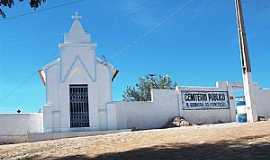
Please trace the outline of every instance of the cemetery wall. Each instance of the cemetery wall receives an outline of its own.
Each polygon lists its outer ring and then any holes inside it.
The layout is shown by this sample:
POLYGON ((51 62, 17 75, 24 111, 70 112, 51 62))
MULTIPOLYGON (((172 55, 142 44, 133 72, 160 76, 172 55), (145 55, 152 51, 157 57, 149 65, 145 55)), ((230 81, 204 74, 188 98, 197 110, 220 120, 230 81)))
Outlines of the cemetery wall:
POLYGON ((257 116, 262 116, 268 119, 270 118, 270 89, 265 89, 261 88, 258 86, 257 85, 253 85, 253 90, 252 90, 254 94, 253 94, 255 102, 255 111, 257 116))
POLYGON ((30 133, 38 133, 43 131, 43 114, 41 113, 32 113, 30 114, 0 114, 0 136, 9 135, 14 135, 12 136, 20 135, 24 135, 30 133))
POLYGON ((180 87, 175 90, 158 90, 156 89, 152 90, 152 97, 151 101, 147 102, 113 102, 107 105, 108 121, 108 129, 142 129, 161 128, 165 126, 171 119, 177 116, 181 116, 192 123, 201 124, 232 122, 235 121, 235 104, 234 99, 231 95, 230 89, 221 84, 217 84, 217 87, 195 88, 197 87, 180 87), (211 97, 211 95, 219 95, 214 100, 190 99, 190 101, 186 102, 183 95, 184 93, 201 96, 204 94, 211 97), (204 104, 201 106, 193 106, 198 104, 199 105, 204 104))
POLYGON ((175 91, 169 90, 152 90, 153 94, 152 93, 153 97, 152 101, 146 102, 114 102, 108 105, 109 110, 108 117, 109 129, 130 129, 134 128, 139 129, 146 129, 159 128, 164 126, 168 121, 174 117, 179 115, 179 110, 177 104, 175 91), (159 101, 163 99, 163 102, 159 101))

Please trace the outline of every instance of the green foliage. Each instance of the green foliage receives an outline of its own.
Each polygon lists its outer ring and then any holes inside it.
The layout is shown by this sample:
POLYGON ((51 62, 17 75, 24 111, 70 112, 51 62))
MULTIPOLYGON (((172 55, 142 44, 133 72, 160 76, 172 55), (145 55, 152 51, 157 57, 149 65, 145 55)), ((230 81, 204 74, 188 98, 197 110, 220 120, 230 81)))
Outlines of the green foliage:
MULTIPOLYGON (((29 4, 31 8, 38 8, 42 3, 46 1, 47 0, 29 0, 29 4)), ((11 8, 14 4, 14 0, 0 0, 0 7, 5 7, 11 8)), ((2 9, 0 8, 0 16, 4 17, 5 19, 6 15, 2 9)), ((21 2, 25 0, 19 0, 21 2)))
POLYGON ((172 81, 171 77, 170 77, 166 75, 160 75, 156 76, 152 75, 146 75, 146 76, 139 78, 139 81, 134 87, 130 86, 127 87, 123 94, 123 100, 126 101, 150 101, 151 99, 151 89, 173 89, 176 87, 177 83, 172 81))

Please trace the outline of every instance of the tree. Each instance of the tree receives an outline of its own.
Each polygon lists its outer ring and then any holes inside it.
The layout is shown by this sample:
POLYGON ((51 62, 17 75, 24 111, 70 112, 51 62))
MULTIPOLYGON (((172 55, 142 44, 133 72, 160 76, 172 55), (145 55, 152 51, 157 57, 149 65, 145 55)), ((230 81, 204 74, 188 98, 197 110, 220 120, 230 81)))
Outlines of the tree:
POLYGON ((177 85, 177 83, 172 81, 171 77, 170 77, 167 75, 157 75, 159 76, 151 75, 146 75, 146 76, 139 78, 139 81, 136 85, 135 83, 135 87, 129 86, 127 86, 127 87, 123 94, 123 100, 126 101, 150 101, 151 99, 151 89, 174 89, 177 85))
MULTIPOLYGON (((5 19, 6 15, 5 13, 2 9, 2 7, 6 7, 11 8, 14 4, 14 0, 0 0, 0 16, 4 17, 5 19)), ((29 4, 31 8, 38 8, 42 3, 46 1, 47 0, 29 0, 29 4)), ((25 0, 17 0, 21 2, 25 0)))

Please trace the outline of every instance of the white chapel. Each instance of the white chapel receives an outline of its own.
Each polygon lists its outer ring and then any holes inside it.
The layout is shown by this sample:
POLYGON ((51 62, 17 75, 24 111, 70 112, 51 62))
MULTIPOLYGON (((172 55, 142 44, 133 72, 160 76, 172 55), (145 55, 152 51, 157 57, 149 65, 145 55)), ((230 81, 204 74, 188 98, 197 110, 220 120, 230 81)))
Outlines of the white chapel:
POLYGON ((52 62, 44 66, 39 72, 46 89, 46 103, 43 108, 43 122, 44 132, 70 131, 79 130, 105 130, 107 127, 107 118, 106 107, 107 103, 112 101, 112 82, 118 72, 112 65, 96 57, 96 45, 92 40, 90 35, 85 31, 80 22, 81 17, 77 14, 72 16, 73 22, 69 32, 64 35, 64 42, 59 45, 60 57, 52 62))

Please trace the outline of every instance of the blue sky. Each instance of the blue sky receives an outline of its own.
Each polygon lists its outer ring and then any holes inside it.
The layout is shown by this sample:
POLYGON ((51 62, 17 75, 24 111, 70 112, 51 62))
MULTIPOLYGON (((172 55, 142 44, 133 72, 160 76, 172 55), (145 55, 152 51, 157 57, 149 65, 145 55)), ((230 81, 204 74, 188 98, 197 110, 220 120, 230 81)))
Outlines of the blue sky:
MULTIPOLYGON (((168 74, 181 85, 192 85, 213 86, 217 80, 228 80, 234 82, 242 81, 240 59, 234 7, 234 0, 172 0, 168 1, 160 0, 117 0, 113 1, 103 0, 82 0, 74 4, 47 10, 46 9, 69 1, 47 0, 46 4, 36 11, 44 9, 45 11, 25 16, 16 16, 32 11, 26 4, 17 2, 13 9, 4 9, 9 17, 15 18, 0 19, 0 112, 14 112, 19 108, 26 112, 37 112, 45 102, 45 89, 42 84, 37 73, 38 69, 59 56, 58 46, 63 40, 63 34, 68 31, 72 22, 71 15, 77 10, 82 16, 82 23, 85 29, 90 33, 93 40, 98 44, 97 55, 103 55, 115 66, 119 69, 120 73, 113 84, 113 100, 121 100, 123 90, 129 85, 134 84, 140 76, 151 73, 168 74)), ((243 0, 246 28, 248 37, 254 81, 259 83, 262 87, 270 88, 269 64, 270 56, 269 52, 270 22, 270 0, 243 0)))

